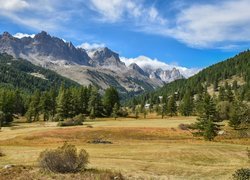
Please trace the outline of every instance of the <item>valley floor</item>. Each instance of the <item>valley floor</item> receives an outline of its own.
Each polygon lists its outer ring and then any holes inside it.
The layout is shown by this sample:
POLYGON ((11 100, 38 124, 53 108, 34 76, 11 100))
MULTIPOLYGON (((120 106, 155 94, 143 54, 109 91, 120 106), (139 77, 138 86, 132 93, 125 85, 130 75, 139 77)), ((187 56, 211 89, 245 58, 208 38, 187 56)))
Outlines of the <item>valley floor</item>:
POLYGON ((41 122, 29 124, 25 123, 15 123, 14 126, 2 128, 0 135, 0 148, 6 156, 0 157, 0 168, 8 164, 25 165, 35 167, 37 166, 37 159, 40 152, 48 148, 55 148, 62 145, 66 141, 77 146, 77 147, 86 149, 90 156, 90 161, 89 168, 108 169, 122 173, 126 179, 230 179, 235 170, 244 167, 250 167, 246 150, 250 145, 250 140, 247 138, 240 139, 236 136, 226 133, 231 130, 225 126, 226 134, 216 138, 214 142, 206 142, 202 138, 194 137, 189 131, 181 130, 177 127, 181 123, 193 123, 196 117, 177 117, 162 119, 158 119, 154 117, 148 117, 148 119, 139 119, 137 120, 128 118, 124 119, 120 118, 116 120, 112 119, 100 119, 89 122, 85 122, 83 126, 71 127, 57 127, 55 122, 51 122, 45 123, 41 122), (88 142, 97 139, 110 140, 113 144, 91 144, 88 142))

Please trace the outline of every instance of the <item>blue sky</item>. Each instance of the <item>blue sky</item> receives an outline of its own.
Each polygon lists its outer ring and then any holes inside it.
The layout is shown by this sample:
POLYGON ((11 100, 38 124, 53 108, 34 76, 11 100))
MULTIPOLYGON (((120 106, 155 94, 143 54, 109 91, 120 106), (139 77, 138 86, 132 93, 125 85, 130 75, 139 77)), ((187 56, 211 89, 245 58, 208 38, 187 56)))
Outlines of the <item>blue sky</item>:
POLYGON ((129 58, 135 58, 142 55, 168 63, 184 66, 189 68, 193 67, 202 68, 232 56, 250 47, 250 0, 199 0, 125 0, 65 0, 0 0, 0 32, 8 31, 12 34, 20 33, 31 34, 35 34, 43 30, 54 36, 73 42, 76 46, 81 45, 86 48, 106 46, 120 54, 121 56, 129 58))

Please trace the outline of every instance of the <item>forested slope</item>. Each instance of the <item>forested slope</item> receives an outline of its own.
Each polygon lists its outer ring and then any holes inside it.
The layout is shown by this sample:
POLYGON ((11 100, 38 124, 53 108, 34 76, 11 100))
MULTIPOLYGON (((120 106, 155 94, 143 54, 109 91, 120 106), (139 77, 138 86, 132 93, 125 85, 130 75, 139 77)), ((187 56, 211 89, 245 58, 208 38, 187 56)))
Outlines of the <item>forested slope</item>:
POLYGON ((75 86, 79 86, 78 83, 61 76, 54 72, 50 70, 34 65, 31 63, 25 60, 21 59, 15 59, 11 56, 4 53, 5 54, 0 54, 0 85, 1 87, 12 88, 17 88, 25 91, 32 92, 37 89, 42 91, 47 90, 53 87, 57 89, 60 87, 61 83, 64 83, 66 87, 75 86))
POLYGON ((250 51, 248 50, 239 54, 234 57, 213 65, 203 70, 197 74, 188 79, 177 80, 171 83, 167 84, 160 88, 152 92, 145 93, 142 95, 131 99, 127 102, 128 104, 135 103, 141 103, 141 101, 148 102, 157 103, 158 99, 158 96, 162 96, 162 95, 166 97, 175 94, 173 93, 178 93, 177 100, 181 100, 186 92, 191 92, 191 95, 199 94, 206 89, 211 86, 213 86, 214 92, 219 91, 220 87, 224 86, 225 84, 222 85, 222 83, 235 77, 240 77, 242 80, 241 85, 239 85, 239 82, 235 81, 231 84, 228 84, 234 89, 241 100, 245 100, 250 101, 250 51))

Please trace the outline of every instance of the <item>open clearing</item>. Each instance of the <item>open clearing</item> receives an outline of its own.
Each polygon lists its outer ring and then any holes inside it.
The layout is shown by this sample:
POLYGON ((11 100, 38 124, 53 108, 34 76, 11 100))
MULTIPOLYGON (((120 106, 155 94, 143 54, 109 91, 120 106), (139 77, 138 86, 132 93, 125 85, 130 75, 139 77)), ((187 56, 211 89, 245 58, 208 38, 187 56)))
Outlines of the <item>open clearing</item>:
POLYGON ((71 127, 56 127, 56 123, 52 122, 46 123, 34 123, 30 124, 24 123, 17 123, 12 127, 4 127, 0 133, 0 147, 6 156, 0 157, 0 168, 6 164, 27 165, 36 166, 39 153, 47 148, 55 148, 62 145, 66 141, 76 145, 77 147, 86 149, 90 156, 89 168, 108 169, 119 171, 128 179, 230 179, 233 172, 237 169, 243 167, 249 167, 246 148, 250 146, 250 140, 246 138, 241 139, 227 134, 216 138, 214 142, 206 142, 201 138, 195 137, 188 131, 178 129, 179 123, 193 123, 196 117, 177 117, 162 119, 157 119, 149 116, 149 119, 140 119, 120 118, 116 120, 112 119, 101 119, 86 122, 83 126, 71 127), (90 144, 87 142, 99 138, 113 142, 113 144, 90 144))

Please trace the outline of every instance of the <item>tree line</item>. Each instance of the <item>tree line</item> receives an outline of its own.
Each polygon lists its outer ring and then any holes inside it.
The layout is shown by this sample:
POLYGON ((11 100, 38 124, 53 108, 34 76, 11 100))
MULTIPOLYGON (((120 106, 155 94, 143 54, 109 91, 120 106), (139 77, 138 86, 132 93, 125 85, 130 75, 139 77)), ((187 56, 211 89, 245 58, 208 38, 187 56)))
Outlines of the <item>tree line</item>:
POLYGON ((12 122, 15 116, 25 116, 28 122, 32 122, 41 120, 46 121, 50 120, 57 121, 61 121, 68 118, 72 118, 80 114, 87 116, 93 119, 97 117, 110 117, 112 116, 116 118, 117 116, 122 115, 122 111, 120 107, 120 101, 118 93, 116 89, 112 87, 106 89, 102 96, 98 89, 92 86, 84 87, 76 87, 66 88, 63 84, 58 91, 54 88, 49 89, 51 90, 40 92, 42 91, 37 90, 31 94, 25 94, 18 90, 11 90, 3 88, 0 89, 0 121, 2 125, 12 122))

